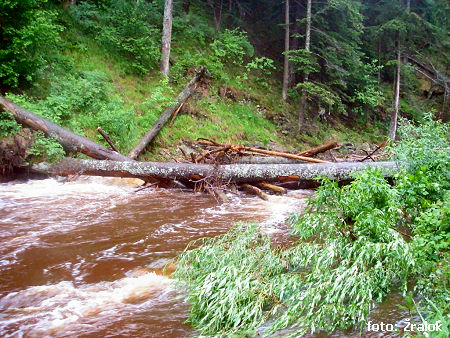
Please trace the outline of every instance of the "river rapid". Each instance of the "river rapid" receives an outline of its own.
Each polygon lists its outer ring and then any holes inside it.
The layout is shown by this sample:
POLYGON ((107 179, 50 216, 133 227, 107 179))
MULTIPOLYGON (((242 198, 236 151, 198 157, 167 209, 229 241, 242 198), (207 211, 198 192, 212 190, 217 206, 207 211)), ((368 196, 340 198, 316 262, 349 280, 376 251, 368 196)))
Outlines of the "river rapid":
MULTIPOLYGON (((309 190, 292 191, 286 196, 271 196, 268 202, 252 196, 229 196, 230 202, 222 204, 206 194, 169 190, 157 190, 147 189, 137 192, 133 180, 122 179, 81 177, 71 182, 55 179, 35 180, 0 184, 0 337, 109 337, 113 336, 160 337, 198 336, 185 322, 190 306, 184 302, 184 293, 170 277, 171 267, 163 271, 164 266, 181 252, 193 240, 204 237, 211 237, 224 233, 237 221, 255 221, 260 223, 262 231, 281 238, 288 233, 284 221, 290 213, 302 210, 307 197, 314 193, 309 190)), ((403 319, 404 314, 390 302, 375 309, 373 318, 378 321, 392 322, 393 318, 403 319)), ((336 336, 359 336, 358 332, 347 332, 336 336)))

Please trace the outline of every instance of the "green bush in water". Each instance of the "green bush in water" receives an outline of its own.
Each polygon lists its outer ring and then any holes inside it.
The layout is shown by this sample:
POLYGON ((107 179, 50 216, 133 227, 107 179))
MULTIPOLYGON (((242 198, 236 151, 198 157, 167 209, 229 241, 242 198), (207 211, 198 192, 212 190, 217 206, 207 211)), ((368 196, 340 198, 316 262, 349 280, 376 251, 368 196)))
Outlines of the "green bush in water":
POLYGON ((291 217, 294 232, 299 238, 298 243, 287 250, 274 250, 268 237, 260 233, 256 225, 238 225, 225 235, 203 241, 197 249, 188 249, 181 254, 175 277, 186 283, 189 291, 188 300, 193 304, 188 321, 204 335, 239 334, 255 334, 258 329, 267 334, 286 328, 294 328, 296 334, 321 331, 330 332, 355 326, 361 329, 366 325, 370 310, 394 288, 399 288, 406 294, 408 280, 417 279, 414 295, 420 295, 422 300, 415 309, 430 322, 442 319, 444 332, 448 332, 448 250, 449 244, 448 199, 449 193, 447 140, 444 131, 447 127, 429 120, 419 127, 403 126, 403 138, 396 150, 396 157, 402 160, 404 169, 396 179, 397 185, 391 186, 379 170, 368 170, 358 174, 350 185, 342 187, 328 180, 324 180, 315 197, 308 202, 308 208, 302 216, 291 217), (401 224, 410 227, 411 240, 406 241, 396 228, 401 224), (406 217, 412 207, 411 198, 427 199, 416 206, 413 218, 406 217), (414 189, 416 182, 422 182, 421 176, 426 176, 427 184, 421 189, 414 189), (411 153, 416 155, 408 162, 411 153), (403 198, 407 192, 410 199, 403 198), (269 323, 262 329, 262 323, 269 323))

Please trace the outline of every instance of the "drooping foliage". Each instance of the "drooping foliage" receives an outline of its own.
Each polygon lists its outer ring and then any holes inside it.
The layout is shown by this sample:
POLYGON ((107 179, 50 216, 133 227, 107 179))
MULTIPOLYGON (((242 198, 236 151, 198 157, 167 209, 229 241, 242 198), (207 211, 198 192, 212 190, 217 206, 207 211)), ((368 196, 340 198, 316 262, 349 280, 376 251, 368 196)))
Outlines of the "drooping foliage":
POLYGON ((175 276, 186 283, 189 289, 189 299, 193 304, 189 321, 204 334, 254 333, 258 330, 268 334, 287 327, 298 333, 322 331, 331 332, 339 328, 344 329, 354 326, 362 328, 366 323, 370 310, 394 288, 399 288, 406 295, 409 281, 416 279, 415 295, 421 300, 414 310, 419 312, 423 319, 443 321, 443 334, 448 331, 448 308, 445 303, 448 293, 448 264, 450 239, 448 218, 449 178, 447 127, 430 121, 419 127, 403 126, 403 140, 395 150, 396 156, 404 161, 413 152, 414 156, 396 180, 396 185, 391 186, 379 172, 372 170, 359 174, 352 184, 340 188, 336 183, 325 180, 303 215, 292 217, 294 234, 299 237, 298 243, 287 250, 273 250, 269 238, 259 232, 256 226, 238 226, 225 236, 207 240, 198 248, 184 252, 181 256, 175 276), (405 234, 398 226, 409 228, 411 235, 405 234), (412 208, 414 199, 423 201, 412 208), (427 180, 427 185, 422 185, 421 179, 427 180), (270 325, 260 325, 270 319, 270 325))

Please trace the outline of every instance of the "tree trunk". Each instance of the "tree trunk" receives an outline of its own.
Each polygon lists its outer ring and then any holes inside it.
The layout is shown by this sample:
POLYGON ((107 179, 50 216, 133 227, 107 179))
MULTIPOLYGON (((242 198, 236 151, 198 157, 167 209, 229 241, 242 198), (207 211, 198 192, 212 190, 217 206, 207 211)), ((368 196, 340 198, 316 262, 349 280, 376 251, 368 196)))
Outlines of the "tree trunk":
POLYGON ((215 28, 217 33, 220 31, 221 21, 222 14, 223 0, 220 0, 220 2, 219 6, 216 6, 215 1, 216 0, 208 0, 208 4, 209 4, 213 11, 214 16, 213 14, 215 28))
MULTIPOLYGON (((299 4, 299 2, 294 2, 295 12, 295 17, 293 25, 290 44, 290 50, 295 50, 299 49, 299 39, 298 35, 300 32, 300 26, 298 22, 299 17, 300 19, 301 12, 301 8, 299 4)), ((297 82, 295 71, 292 62, 289 62, 289 82, 288 87, 293 87, 297 82)))
POLYGON ((161 72, 164 76, 168 76, 169 72, 169 63, 171 43, 172 20, 173 0, 165 0, 164 14, 163 23, 162 46, 162 54, 160 68, 161 72))
POLYGON ((326 143, 308 150, 299 153, 296 155, 305 156, 313 156, 317 154, 325 152, 331 149, 333 149, 339 146, 339 142, 333 140, 326 143))
POLYGON ((183 9, 186 15, 190 13, 189 12, 191 4, 191 0, 184 0, 182 4, 183 9))
POLYGON ((120 161, 130 161, 130 158, 127 157, 89 140, 60 127, 57 125, 20 107, 4 97, 0 96, 0 104, 13 115, 17 122, 34 130, 43 132, 50 137, 55 137, 58 142, 69 152, 80 152, 95 159, 104 160, 106 159, 120 161))
MULTIPOLYGON (((311 28, 311 0, 307 0, 307 9, 306 20, 305 43, 305 50, 309 52, 310 50, 311 28)), ((306 106, 306 96, 304 92, 303 91, 300 101, 299 112, 298 122, 298 126, 299 132, 302 128, 304 123, 304 118, 306 106)), ((308 82, 309 77, 309 73, 305 71, 304 78, 304 83, 308 82)))
POLYGON ((163 113, 160 118, 149 131, 145 134, 141 140, 133 150, 129 153, 129 157, 133 159, 137 159, 137 158, 151 142, 154 138, 168 121, 171 117, 173 113, 177 111, 178 107, 186 102, 187 100, 196 90, 198 81, 205 75, 206 69, 203 68, 201 71, 197 72, 193 78, 180 94, 177 98, 177 103, 167 108, 163 113))
POLYGON ((209 178, 219 182, 227 183, 232 182, 238 183, 277 182, 285 181, 312 182, 318 176, 323 176, 338 181, 352 179, 354 172, 362 171, 369 167, 381 169, 386 178, 392 176, 397 170, 397 165, 393 162, 351 162, 320 164, 243 164, 217 165, 185 163, 139 162, 127 162, 84 160, 68 158, 56 164, 40 163, 32 166, 31 170, 38 173, 64 176, 78 174, 97 176, 147 178, 188 180, 197 181, 202 178, 209 178))
POLYGON ((282 90, 282 98, 285 102, 287 98, 287 93, 289 81, 289 57, 287 53, 289 52, 290 29, 289 24, 290 26, 289 11, 289 0, 285 0, 285 34, 284 67, 283 79, 282 90))
POLYGON ((400 45, 400 41, 398 41, 397 57, 396 72, 395 90, 394 97, 394 107, 392 117, 390 130, 389 137, 394 140, 396 136, 399 107, 400 86, 401 76, 401 58, 400 45))

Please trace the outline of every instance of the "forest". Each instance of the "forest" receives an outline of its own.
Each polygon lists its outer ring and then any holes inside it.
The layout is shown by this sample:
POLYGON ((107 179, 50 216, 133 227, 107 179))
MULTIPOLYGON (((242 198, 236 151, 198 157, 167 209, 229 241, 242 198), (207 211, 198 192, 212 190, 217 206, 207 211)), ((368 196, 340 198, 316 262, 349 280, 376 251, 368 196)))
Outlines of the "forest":
MULTIPOLYGON (((77 177, 81 175, 139 178, 144 182, 140 189, 180 189, 209 194, 222 203, 228 203, 231 195, 244 191, 264 200, 302 188, 316 189, 304 208, 282 221, 289 229, 289 244, 279 245, 255 223, 237 223, 222 235, 194 240, 169 262, 177 267, 171 276, 185 293, 189 308, 187 321, 199 336, 307 335, 325 333, 345 336, 349 329, 363 333, 371 319, 371 311, 397 291, 403 296, 399 306, 407 310, 419 336, 442 337, 449 336, 450 156, 449 132, 450 108, 450 75, 449 2, 442 0, 62 0, 0 0, 0 183, 28 175, 77 177), (422 332, 427 323, 441 323, 438 331, 422 332)), ((395 330, 408 337, 404 326, 395 330)))

